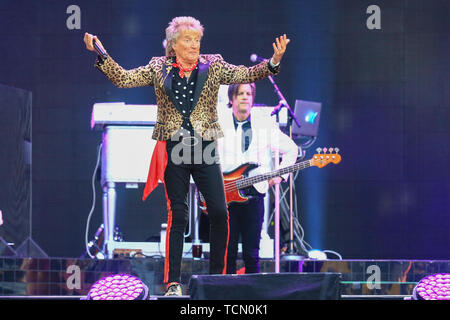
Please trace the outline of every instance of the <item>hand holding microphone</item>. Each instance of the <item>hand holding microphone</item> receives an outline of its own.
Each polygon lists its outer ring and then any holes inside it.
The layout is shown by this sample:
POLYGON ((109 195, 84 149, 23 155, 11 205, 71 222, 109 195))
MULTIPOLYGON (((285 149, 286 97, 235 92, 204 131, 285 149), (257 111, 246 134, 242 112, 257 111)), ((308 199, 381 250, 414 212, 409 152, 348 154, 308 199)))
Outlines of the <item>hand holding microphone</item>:
POLYGON ((104 58, 108 57, 107 56, 107 53, 98 37, 93 35, 86 32, 84 35, 84 42, 86 46, 86 48, 90 51, 95 51, 104 58))

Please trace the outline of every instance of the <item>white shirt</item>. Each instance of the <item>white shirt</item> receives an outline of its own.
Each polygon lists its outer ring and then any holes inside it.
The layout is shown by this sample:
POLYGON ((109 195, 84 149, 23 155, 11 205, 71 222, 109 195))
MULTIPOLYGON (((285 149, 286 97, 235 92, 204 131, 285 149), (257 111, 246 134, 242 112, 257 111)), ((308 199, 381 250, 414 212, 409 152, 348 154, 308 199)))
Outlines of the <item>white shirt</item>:
MULTIPOLYGON (((217 142, 221 165, 223 172, 228 172, 234 170, 240 165, 251 162, 259 164, 259 167, 250 172, 249 176, 270 172, 274 170, 273 153, 278 151, 282 158, 278 168, 286 167, 295 163, 298 155, 298 147, 292 139, 282 132, 272 118, 265 116, 251 116, 251 122, 252 138, 247 150, 242 152, 240 138, 238 137, 239 131, 235 129, 231 108, 219 114, 219 121, 224 133, 224 137, 217 140, 217 142)), ((255 189, 262 194, 268 191, 268 181, 264 181, 254 185, 255 189)), ((288 174, 282 176, 284 180, 288 180, 288 174)))

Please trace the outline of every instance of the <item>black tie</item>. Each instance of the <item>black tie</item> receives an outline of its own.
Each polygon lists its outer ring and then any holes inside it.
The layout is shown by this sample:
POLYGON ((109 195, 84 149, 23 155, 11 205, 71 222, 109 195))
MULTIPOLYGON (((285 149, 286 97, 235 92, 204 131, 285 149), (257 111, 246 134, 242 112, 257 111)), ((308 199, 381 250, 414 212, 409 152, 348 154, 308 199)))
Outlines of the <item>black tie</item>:
POLYGON ((242 152, 244 152, 248 150, 250 142, 251 142, 252 135, 251 126, 250 122, 246 121, 238 122, 236 120, 236 128, 239 126, 241 126, 242 133, 241 140, 241 148, 242 152))

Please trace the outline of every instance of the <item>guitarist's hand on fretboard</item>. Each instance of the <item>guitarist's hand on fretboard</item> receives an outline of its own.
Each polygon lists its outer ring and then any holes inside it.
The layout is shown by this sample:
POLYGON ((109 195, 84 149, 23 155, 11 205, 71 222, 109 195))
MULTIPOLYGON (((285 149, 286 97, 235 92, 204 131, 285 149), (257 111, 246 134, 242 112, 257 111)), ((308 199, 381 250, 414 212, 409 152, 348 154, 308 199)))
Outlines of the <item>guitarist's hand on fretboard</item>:
POLYGON ((284 180, 280 177, 276 177, 269 179, 269 186, 271 187, 277 184, 279 184, 284 180))

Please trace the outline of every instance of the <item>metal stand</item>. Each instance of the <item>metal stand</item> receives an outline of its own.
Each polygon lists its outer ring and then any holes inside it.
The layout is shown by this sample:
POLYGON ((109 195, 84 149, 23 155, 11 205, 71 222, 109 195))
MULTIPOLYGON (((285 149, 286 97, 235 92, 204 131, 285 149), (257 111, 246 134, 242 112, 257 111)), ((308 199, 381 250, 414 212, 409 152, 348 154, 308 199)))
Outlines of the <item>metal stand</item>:
MULTIPOLYGON (((301 254, 295 249, 294 242, 294 231, 293 194, 293 174, 292 171, 289 175, 289 239, 289 244, 287 252, 281 256, 281 260, 287 263, 287 268, 286 272, 302 272, 302 267, 305 256, 301 254)), ((295 119, 296 123, 299 124, 294 114, 288 105, 288 117, 287 126, 289 129, 289 137, 293 140, 292 127, 292 119, 295 119)), ((303 149, 304 148, 300 147, 301 156, 303 157, 303 149)))
POLYGON ((190 208, 190 212, 192 213, 192 219, 194 226, 194 234, 192 240, 192 257, 195 259, 201 259, 203 250, 201 240, 200 242, 199 229, 199 224, 198 199, 198 191, 194 184, 191 184, 190 189, 190 193, 192 196, 192 200, 190 208))
MULTIPOLYGON (((287 261, 291 270, 291 264, 297 265, 295 272, 301 272, 300 262, 304 260, 304 256, 296 254, 294 249, 293 224, 293 175, 291 172, 289 176, 290 212, 289 216, 290 226, 290 236, 288 253, 281 256, 279 250, 279 232, 280 226, 279 219, 280 221, 279 206, 279 186, 275 186, 275 218, 274 216, 275 224, 275 272, 278 273, 280 269, 280 260, 287 261)), ((293 119, 300 128, 300 124, 285 98, 274 81, 272 76, 268 77, 274 87, 276 93, 280 99, 280 103, 279 104, 272 114, 277 116, 277 123, 278 121, 278 114, 282 107, 286 107, 288 110, 288 121, 287 125, 289 129, 289 135, 292 140, 292 121, 293 119)), ((277 153, 276 157, 278 157, 277 153)))
POLYGON ((116 197, 115 182, 107 182, 103 188, 103 219, 105 228, 104 231, 104 241, 103 250, 107 255, 108 258, 113 258, 113 250, 112 246, 114 241, 113 236, 113 230, 115 223, 115 211, 116 197))
MULTIPOLYGON (((280 206, 279 202, 280 198, 280 187, 277 183, 277 185, 275 185, 275 194, 274 198, 275 214, 274 218, 275 224, 275 239, 274 243, 275 249, 274 247, 275 265, 275 273, 280 273, 280 206)), ((278 167, 279 155, 277 150, 276 157, 276 168, 278 167)))

